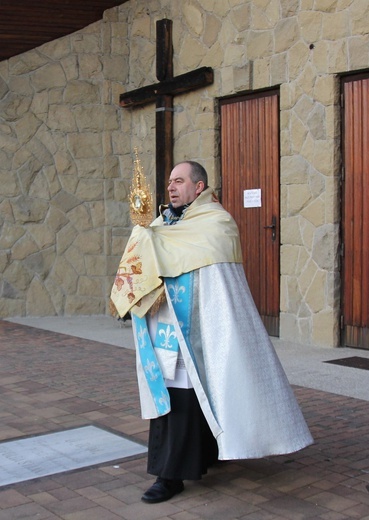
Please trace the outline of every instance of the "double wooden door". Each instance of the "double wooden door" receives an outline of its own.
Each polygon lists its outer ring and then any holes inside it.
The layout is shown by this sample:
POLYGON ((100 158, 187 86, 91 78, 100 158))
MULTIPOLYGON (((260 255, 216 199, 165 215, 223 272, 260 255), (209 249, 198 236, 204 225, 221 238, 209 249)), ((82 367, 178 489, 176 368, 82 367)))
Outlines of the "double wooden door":
POLYGON ((342 344, 348 346, 369 349, 369 74, 345 77, 342 81, 342 94, 343 104, 342 115, 343 127, 342 138, 343 160, 342 193, 342 258, 343 256, 341 283, 342 291, 342 344))
POLYGON ((220 101, 221 134, 222 203, 235 219, 239 226, 245 271, 253 298, 269 334, 279 336, 280 279, 280 185, 279 164, 280 160, 279 147, 279 91, 271 91, 224 100, 220 101))

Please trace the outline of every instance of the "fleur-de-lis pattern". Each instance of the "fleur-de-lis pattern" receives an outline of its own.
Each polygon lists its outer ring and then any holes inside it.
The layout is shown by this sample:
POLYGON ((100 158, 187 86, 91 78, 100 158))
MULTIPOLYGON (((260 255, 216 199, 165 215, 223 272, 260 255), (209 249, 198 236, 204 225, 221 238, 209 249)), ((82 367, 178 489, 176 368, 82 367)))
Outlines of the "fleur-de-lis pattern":
POLYGON ((170 298, 182 333, 196 368, 198 367, 192 350, 190 334, 191 328, 192 309, 193 287, 193 272, 185 273, 175 278, 166 278, 165 281, 170 298))
POLYGON ((146 326, 146 328, 144 328, 141 326, 137 334, 138 341, 139 345, 139 348, 145 348, 147 343, 146 342, 146 335, 148 335, 148 331, 146 326))
POLYGON ((181 293, 182 294, 186 293, 186 288, 182 285, 179 284, 178 279, 177 279, 174 284, 168 284, 167 286, 170 297, 173 304, 182 303, 181 293))
POLYGON ((167 349, 173 349, 177 346, 176 335, 174 328, 167 324, 166 328, 160 328, 158 332, 159 338, 160 336, 163 340, 160 344, 161 347, 167 349))
MULTIPOLYGON (((179 348, 177 335, 173 324, 166 322, 161 322, 157 323, 156 335, 152 343, 148 328, 146 317, 140 318, 136 315, 132 313, 132 317, 135 327, 138 353, 144 375, 155 405, 158 415, 164 415, 170 411, 170 400, 168 391, 166 387, 161 367, 158 362, 162 363, 167 361, 167 365, 163 365, 164 374, 172 362, 176 363, 176 359, 175 355, 179 348)), ((192 273, 187 273, 178 277, 165 279, 166 286, 179 324, 184 338, 196 366, 190 342, 192 298, 192 288, 193 278, 192 273)))
POLYGON ((151 381, 155 381, 156 380, 158 376, 154 371, 155 367, 155 363, 153 362, 148 359, 146 360, 146 364, 144 367, 145 372, 149 375, 151 381))
POLYGON ((170 400, 168 391, 166 387, 160 366, 159 366, 149 333, 147 324, 146 317, 140 318, 136 315, 132 313, 132 319, 134 323, 137 337, 137 353, 140 359, 142 368, 159 416, 168 413, 170 410, 170 400))
POLYGON ((159 403, 169 411, 170 411, 170 403, 169 396, 166 394, 162 392, 161 396, 159 399, 159 403))

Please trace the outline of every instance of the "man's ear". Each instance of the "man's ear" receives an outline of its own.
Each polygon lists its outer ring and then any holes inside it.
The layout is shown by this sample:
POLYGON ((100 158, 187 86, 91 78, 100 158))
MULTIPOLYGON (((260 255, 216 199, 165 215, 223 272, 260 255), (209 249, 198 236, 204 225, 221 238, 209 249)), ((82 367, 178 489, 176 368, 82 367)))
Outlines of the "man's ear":
POLYGON ((196 195, 199 195, 204 189, 205 185, 203 181, 198 181, 196 188, 196 195))

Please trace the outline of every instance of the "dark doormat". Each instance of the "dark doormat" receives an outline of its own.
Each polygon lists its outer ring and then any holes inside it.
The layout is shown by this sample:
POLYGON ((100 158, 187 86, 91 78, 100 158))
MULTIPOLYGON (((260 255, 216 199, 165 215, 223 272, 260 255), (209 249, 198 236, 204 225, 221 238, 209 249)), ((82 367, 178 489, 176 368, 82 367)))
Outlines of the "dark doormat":
POLYGON ((325 363, 327 363, 339 365, 347 367, 363 369, 364 370, 369 370, 369 359, 356 356, 352 356, 354 357, 349 357, 335 360, 325 361, 325 363))

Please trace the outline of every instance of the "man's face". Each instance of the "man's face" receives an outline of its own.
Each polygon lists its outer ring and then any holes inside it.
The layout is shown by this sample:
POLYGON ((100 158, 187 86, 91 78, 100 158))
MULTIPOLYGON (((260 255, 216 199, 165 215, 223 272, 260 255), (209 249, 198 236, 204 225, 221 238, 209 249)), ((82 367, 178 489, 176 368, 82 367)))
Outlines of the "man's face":
POLYGON ((170 201, 173 207, 177 208, 194 201, 204 188, 204 183, 200 181, 194 184, 190 177, 191 165, 187 163, 183 163, 176 166, 172 171, 169 180, 168 189, 170 201))

